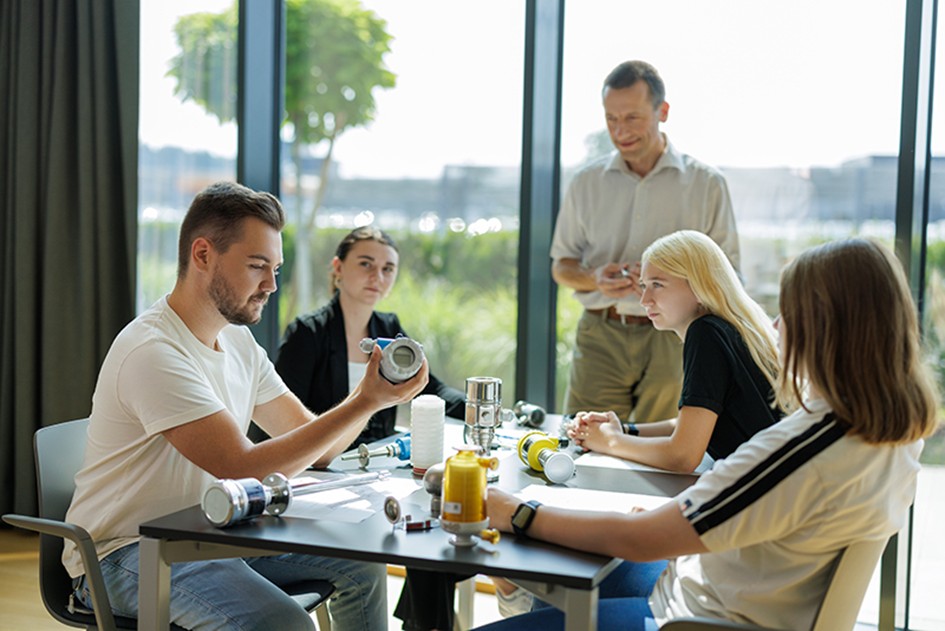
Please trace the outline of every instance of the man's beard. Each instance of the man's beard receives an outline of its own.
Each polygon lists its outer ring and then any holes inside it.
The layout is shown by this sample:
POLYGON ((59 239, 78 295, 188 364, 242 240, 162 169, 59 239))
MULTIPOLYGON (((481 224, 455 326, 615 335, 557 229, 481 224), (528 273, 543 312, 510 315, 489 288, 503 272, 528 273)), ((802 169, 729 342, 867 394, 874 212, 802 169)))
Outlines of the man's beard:
POLYGON ((268 294, 261 292, 252 296, 248 302, 242 304, 232 287, 221 274, 214 274, 209 287, 209 295, 221 315, 231 324, 248 325, 257 323, 261 318, 262 309, 255 313, 253 306, 254 302, 259 299, 264 299, 263 306, 268 299, 268 294))

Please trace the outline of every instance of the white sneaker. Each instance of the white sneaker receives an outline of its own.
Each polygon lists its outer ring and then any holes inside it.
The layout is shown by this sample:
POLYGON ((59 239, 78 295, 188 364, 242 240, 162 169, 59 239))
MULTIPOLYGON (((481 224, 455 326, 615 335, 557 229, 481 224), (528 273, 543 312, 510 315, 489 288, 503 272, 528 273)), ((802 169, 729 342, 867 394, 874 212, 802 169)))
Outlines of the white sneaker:
POLYGON ((512 593, 507 595, 503 594, 501 590, 496 589, 495 592, 497 598, 498 610, 503 617, 507 618, 530 612, 533 604, 533 595, 521 587, 517 587, 512 593))

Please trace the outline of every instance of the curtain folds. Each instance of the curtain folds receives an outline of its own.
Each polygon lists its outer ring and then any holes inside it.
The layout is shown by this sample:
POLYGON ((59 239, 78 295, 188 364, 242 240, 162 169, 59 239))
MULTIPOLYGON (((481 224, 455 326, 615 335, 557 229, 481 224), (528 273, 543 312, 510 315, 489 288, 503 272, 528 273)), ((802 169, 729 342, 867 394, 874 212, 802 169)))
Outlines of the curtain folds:
POLYGON ((0 512, 36 513, 32 436, 37 427, 88 415, 98 368, 114 336, 134 315, 136 237, 139 1, 135 0, 3 0, 0 6, 0 348, 0 512))

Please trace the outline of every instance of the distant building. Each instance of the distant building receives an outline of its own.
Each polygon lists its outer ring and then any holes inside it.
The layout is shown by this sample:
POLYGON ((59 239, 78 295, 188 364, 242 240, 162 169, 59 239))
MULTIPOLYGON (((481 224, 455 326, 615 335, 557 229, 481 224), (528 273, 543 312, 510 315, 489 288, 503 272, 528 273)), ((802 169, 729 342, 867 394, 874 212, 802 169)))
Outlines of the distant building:
MULTIPOLYGON (((867 156, 842 163, 836 167, 811 167, 807 169, 723 167, 728 182, 739 222, 765 223, 842 221, 857 224, 865 221, 893 220, 896 194, 897 162, 895 156, 867 156)), ((364 210, 401 219, 395 223, 407 225, 431 213, 443 219, 457 217, 469 222, 488 217, 517 218, 520 199, 520 170, 515 167, 491 167, 447 164, 439 178, 409 179, 345 179, 339 176, 339 165, 333 165, 321 212, 354 216, 364 210)), ((159 209, 163 219, 170 208, 182 216, 194 195, 212 181, 235 178, 235 160, 201 152, 142 146, 139 155, 139 209, 159 209)), ((294 174, 284 174, 283 200, 288 210, 312 201, 322 158, 303 156, 303 199, 298 200, 294 174)), ((932 159, 933 174, 930 195, 931 222, 945 220, 945 157, 932 159)), ((290 164, 287 144, 283 146, 283 164, 290 164)), ((573 169, 564 168, 562 180, 566 182, 573 169)))

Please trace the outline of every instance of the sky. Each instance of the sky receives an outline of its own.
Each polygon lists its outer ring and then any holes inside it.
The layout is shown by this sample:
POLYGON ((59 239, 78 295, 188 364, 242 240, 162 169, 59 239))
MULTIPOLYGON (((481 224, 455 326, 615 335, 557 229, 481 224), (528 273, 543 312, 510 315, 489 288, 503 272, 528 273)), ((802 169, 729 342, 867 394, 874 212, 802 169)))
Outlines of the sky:
MULTIPOLYGON (((721 167, 834 166, 850 158, 897 152, 901 93, 904 3, 881 0, 795 0, 787 4, 760 0, 662 0, 658 2, 574 0, 567 2, 565 28, 562 164, 575 165, 586 156, 585 138, 604 129, 600 97, 600 83, 613 66, 626 59, 646 59, 658 68, 666 82, 670 114, 664 130, 679 149, 721 167)), ((377 118, 368 128, 349 130, 336 142, 335 157, 345 177, 436 177, 445 164, 518 166, 521 152, 522 86, 524 3, 505 0, 361 0, 385 19, 394 39, 385 63, 398 76, 396 89, 376 91, 377 118)), ((179 15, 197 11, 222 11, 232 0, 150 0, 142 4, 141 101, 140 139, 150 146, 176 146, 230 156, 236 152, 236 125, 220 125, 193 103, 181 104, 173 94, 174 81, 164 77, 169 59, 177 52, 171 28, 179 15)), ((932 149, 945 149, 945 134, 936 134, 932 149)))

